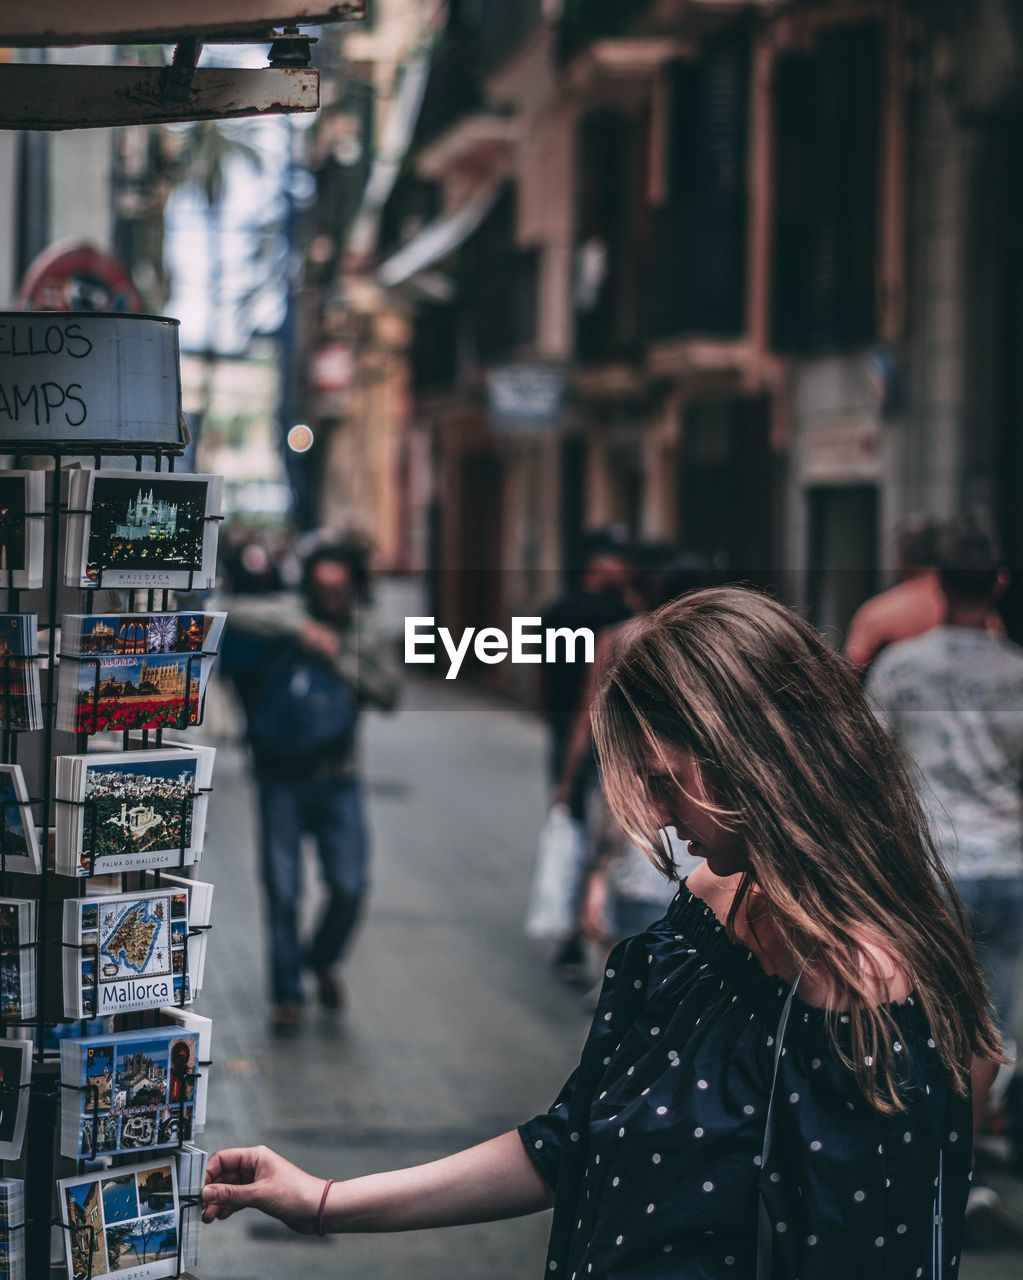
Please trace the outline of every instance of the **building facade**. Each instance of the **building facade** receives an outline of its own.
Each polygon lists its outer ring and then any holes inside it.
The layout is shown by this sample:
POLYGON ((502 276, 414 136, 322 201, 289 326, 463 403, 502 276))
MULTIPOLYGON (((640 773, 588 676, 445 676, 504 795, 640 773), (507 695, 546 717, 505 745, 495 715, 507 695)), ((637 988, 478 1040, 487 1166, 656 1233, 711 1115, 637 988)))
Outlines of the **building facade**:
MULTIPOLYGON (((804 608, 838 643, 856 605, 891 579, 893 529, 904 515, 977 512, 999 532, 1012 560, 1023 561, 1023 516, 1017 496, 1022 427, 1018 419, 1021 174, 1020 18, 1008 0, 834 0, 800 4, 674 0, 453 1, 447 5, 407 162, 383 216, 372 273, 407 328, 407 379, 373 467, 347 455, 348 484, 380 482, 395 496, 394 562, 425 570, 434 611, 447 626, 504 625, 511 614, 534 611, 576 568, 585 531, 614 524, 631 538, 678 544, 804 608), (562 388, 537 414, 537 370, 562 388), (519 396, 519 416, 503 409, 498 390, 519 396)), ((406 334, 394 327, 396 366, 406 334)))

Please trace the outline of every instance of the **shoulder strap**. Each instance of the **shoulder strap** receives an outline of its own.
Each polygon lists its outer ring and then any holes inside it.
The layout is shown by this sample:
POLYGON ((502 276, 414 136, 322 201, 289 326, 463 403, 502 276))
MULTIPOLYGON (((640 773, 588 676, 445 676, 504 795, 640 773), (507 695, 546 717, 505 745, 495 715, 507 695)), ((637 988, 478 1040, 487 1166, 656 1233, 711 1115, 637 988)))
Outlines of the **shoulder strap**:
MULTIPOLYGON (((761 1176, 765 1175, 772 1144, 773 1132, 774 1104, 784 1039, 793 1001, 802 975, 802 970, 793 983, 781 1012, 775 1038, 773 1070, 760 1163, 761 1176)), ((756 1280, 769 1280, 773 1245, 772 1226, 762 1194, 759 1197, 759 1209, 757 1239, 756 1280)))
POLYGON ((944 1273, 943 1203, 943 1147, 939 1149, 938 1172, 934 1204, 932 1252, 932 1280, 942 1280, 944 1273))

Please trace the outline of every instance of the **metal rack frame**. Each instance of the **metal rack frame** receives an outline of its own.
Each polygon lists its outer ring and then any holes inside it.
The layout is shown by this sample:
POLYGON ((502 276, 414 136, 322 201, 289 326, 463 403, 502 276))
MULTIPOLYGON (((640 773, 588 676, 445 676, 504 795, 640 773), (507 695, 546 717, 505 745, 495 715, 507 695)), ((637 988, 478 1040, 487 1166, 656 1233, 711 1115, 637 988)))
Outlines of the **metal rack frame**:
MULTIPOLYGON (((51 839, 55 849, 58 804, 80 804, 88 811, 89 801, 70 801, 56 795, 54 741, 57 705, 57 640, 63 569, 61 555, 71 511, 62 494, 64 464, 84 459, 100 472, 107 457, 121 465, 134 458, 136 471, 173 473, 182 445, 158 445, 142 449, 104 444, 101 451, 50 442, 10 448, 13 469, 22 469, 26 459, 48 459, 53 488, 41 511, 27 511, 24 518, 45 520, 43 589, 46 603, 45 631, 47 638, 45 652, 23 657, 9 654, 4 661, 3 724, 0 733, 0 762, 18 764, 20 730, 11 726, 11 663, 41 662, 42 744, 42 792, 22 803, 30 816, 38 805, 42 868, 37 889, 37 939, 18 950, 35 952, 37 1016, 27 1019, 0 1019, 0 1033, 11 1027, 23 1028, 34 1042, 32 1081, 18 1087, 29 1092, 29 1110, 24 1149, 30 1153, 25 1172, 25 1221, 0 1229, 2 1234, 25 1230, 27 1274, 50 1275, 50 1236, 53 1226, 72 1233, 82 1230, 51 1216, 55 1181, 54 1152, 60 1147, 55 1138, 61 1122, 61 1098, 64 1088, 87 1088, 62 1084, 57 1065, 45 1055, 47 1029, 78 1022, 84 1037, 88 1019, 46 1016, 61 1007, 61 971, 54 976, 51 949, 61 955, 66 947, 82 945, 63 943, 61 914, 54 919, 66 897, 84 897, 99 860, 92 849, 88 874, 74 877, 68 892, 58 892, 67 880, 50 868, 51 839)), ((189 1105, 184 1078, 180 1089, 177 1150, 185 1144, 186 1107, 194 1108, 197 1083, 210 1062, 197 1062, 192 1078, 192 1101, 189 1105)), ((163 747, 163 729, 122 732, 123 751, 163 747)), ((188 925, 180 978, 180 1005, 188 1003, 190 940, 210 927, 188 925)), ((214 656, 204 651, 188 655, 185 703, 180 728, 189 727, 193 662, 214 656)), ((167 611, 170 607, 170 588, 146 589, 146 612, 167 611)), ((8 569, 6 585, 0 576, 0 589, 6 592, 6 612, 18 613, 23 588, 13 587, 13 571, 8 569)), ((185 807, 212 789, 207 786, 182 799, 181 846, 178 868, 186 867, 185 807)), ((179 1196, 178 1268, 180 1272, 185 1214, 196 1204, 194 1198, 179 1196)), ((147 872, 121 872, 121 890, 131 893, 144 885, 147 872)), ((7 861, 6 837, 0 838, 0 886, 6 895, 11 889, 7 861)), ((123 1029, 144 1029, 147 1014, 155 1019, 155 1011, 116 1016, 131 1024, 123 1029)), ((79 588, 86 613, 90 594, 102 586, 103 565, 93 586, 79 588)), ((75 753, 86 754, 90 733, 75 733, 75 753)), ((115 1169, 138 1159, 135 1155, 109 1156, 115 1169)), ((93 1116, 93 1158, 97 1157, 98 1108, 93 1116)), ((95 728, 99 678, 98 658, 92 723, 95 728)), ((95 1236, 94 1227, 85 1226, 91 1234, 89 1276, 95 1236)), ((77 1160, 79 1175, 89 1159, 77 1160)), ((172 1159, 175 1146, 155 1150, 167 1152, 172 1159)), ((160 872, 155 871, 154 885, 160 887, 160 872)), ((98 989, 98 956, 94 978, 98 989)))

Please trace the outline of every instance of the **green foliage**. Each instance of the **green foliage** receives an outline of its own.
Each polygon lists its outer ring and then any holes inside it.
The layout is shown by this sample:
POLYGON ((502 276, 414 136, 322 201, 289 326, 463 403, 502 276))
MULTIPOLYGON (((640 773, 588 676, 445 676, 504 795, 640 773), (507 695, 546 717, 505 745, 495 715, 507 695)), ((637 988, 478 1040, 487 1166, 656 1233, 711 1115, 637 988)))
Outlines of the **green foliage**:
POLYGON ((208 209, 220 209, 225 193, 227 169, 232 161, 241 160, 259 173, 263 167, 263 158, 258 148, 244 138, 237 129, 216 121, 203 121, 191 126, 187 131, 182 170, 182 183, 195 186, 201 193, 208 209))

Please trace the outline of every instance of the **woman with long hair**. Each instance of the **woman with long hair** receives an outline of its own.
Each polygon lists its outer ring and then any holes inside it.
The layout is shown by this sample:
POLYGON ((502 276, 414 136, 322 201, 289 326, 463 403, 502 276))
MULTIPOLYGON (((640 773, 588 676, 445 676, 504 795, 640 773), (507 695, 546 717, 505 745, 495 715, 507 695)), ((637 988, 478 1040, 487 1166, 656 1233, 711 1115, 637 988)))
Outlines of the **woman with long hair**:
POLYGON ((217 1153, 210 1161, 203 1216, 208 1222, 253 1205, 304 1231, 388 1231, 502 1218, 555 1207, 546 1273, 572 1280, 692 1280, 730 1276, 814 1280, 956 1276, 971 1162, 969 1080, 972 1055, 997 1059, 1002 1051, 964 924, 898 753, 869 710, 852 672, 798 616, 762 594, 723 588, 699 591, 668 604, 638 624, 612 664, 595 702, 593 724, 607 796, 622 827, 672 879, 679 875, 662 832, 669 827, 705 860, 682 884, 664 919, 615 948, 583 1057, 551 1111, 492 1141, 431 1164, 336 1184, 310 1176, 263 1148, 217 1153))

